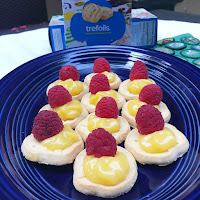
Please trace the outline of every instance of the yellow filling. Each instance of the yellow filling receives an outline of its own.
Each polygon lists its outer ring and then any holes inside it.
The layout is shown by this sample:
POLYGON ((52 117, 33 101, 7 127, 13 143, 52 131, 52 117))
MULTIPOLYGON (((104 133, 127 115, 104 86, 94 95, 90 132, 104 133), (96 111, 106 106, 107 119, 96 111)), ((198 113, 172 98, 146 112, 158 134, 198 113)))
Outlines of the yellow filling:
POLYGON ((103 156, 100 158, 96 158, 93 156, 86 156, 84 159, 83 163, 83 167, 84 173, 87 178, 94 183, 103 185, 108 186, 113 186, 118 184, 123 181, 126 177, 129 171, 129 163, 127 158, 125 154, 121 152, 117 152, 115 156, 114 157, 108 156, 103 156))
POLYGON ((101 98, 109 96, 107 97, 111 97, 114 98, 117 103, 118 101, 117 92, 114 90, 110 90, 108 91, 102 91, 98 92, 95 94, 91 94, 90 97, 90 101, 89 99, 90 104, 97 105, 97 104, 101 99, 101 98))
POLYGON ((82 92, 84 88, 82 83, 79 81, 73 81, 72 79, 68 79, 64 81, 61 80, 57 80, 55 83, 55 85, 61 85, 67 89, 72 96, 78 95, 82 92))
POLYGON ((109 81, 109 83, 113 83, 115 79, 115 74, 112 72, 108 72, 106 71, 101 73, 104 74, 106 77, 107 75, 107 77, 109 81))
POLYGON ((139 143, 141 148, 145 151, 149 153, 160 153, 165 152, 176 145, 176 137, 173 131, 168 128, 165 127, 163 130, 159 131, 157 131, 153 133, 146 135, 139 135, 139 143))
MULTIPOLYGON (((134 100, 129 101, 127 105, 128 111, 131 115, 135 117, 139 108, 143 105, 146 105, 146 103, 139 100, 139 98, 135 98, 134 100)), ((153 106, 156 107, 160 112, 160 107, 157 105, 153 106)))
POLYGON ((77 100, 71 100, 73 101, 69 102, 66 104, 65 105, 54 108, 53 110, 58 113, 59 116, 63 121, 75 119, 76 117, 80 116, 82 112, 82 108, 81 103, 77 100))
POLYGON ((90 115, 88 118, 88 127, 89 131, 92 131, 98 128, 103 128, 110 133, 114 133, 119 131, 120 127, 120 120, 118 117, 117 119, 113 118, 101 118, 94 115, 90 115))
MULTIPOLYGON (((105 71, 100 74, 103 74, 108 78, 109 82, 109 83, 113 83, 115 79, 115 73, 111 72, 110 72, 105 71)), ((95 75, 98 73, 94 73, 92 77, 91 78, 95 75)))
POLYGON ((71 128, 69 124, 65 124, 63 130, 61 132, 54 136, 46 139, 41 142, 40 144, 45 147, 52 151, 57 150, 61 150, 65 149, 70 146, 78 140, 78 134, 73 130, 71 128))
POLYGON ((143 87, 150 84, 153 84, 153 81, 149 79, 138 79, 131 81, 127 86, 127 90, 133 94, 139 94, 143 87))

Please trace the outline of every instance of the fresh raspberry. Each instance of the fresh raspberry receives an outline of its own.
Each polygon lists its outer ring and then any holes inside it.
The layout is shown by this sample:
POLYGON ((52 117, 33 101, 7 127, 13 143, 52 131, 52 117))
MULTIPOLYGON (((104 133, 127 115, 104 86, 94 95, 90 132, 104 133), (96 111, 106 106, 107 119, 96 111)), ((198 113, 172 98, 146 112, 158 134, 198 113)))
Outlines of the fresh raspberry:
POLYGON ((77 69, 72 65, 67 65, 65 66, 64 66, 60 69, 59 74, 59 79, 64 81, 65 80, 69 79, 73 79, 73 81, 78 81, 80 77, 80 75, 77 69))
POLYGON ((148 79, 148 71, 146 67, 145 63, 144 63, 140 61, 136 61, 130 72, 129 79, 132 81, 136 79, 148 79))
POLYGON ((111 97, 104 97, 97 103, 95 111, 95 115, 98 117, 105 118, 117 118, 119 114, 119 112, 117 104, 115 100, 111 97))
POLYGON ((147 103, 148 104, 153 105, 157 105, 161 102, 162 96, 162 91, 160 87, 161 86, 159 86, 155 84, 151 84, 149 85, 145 85, 147 86, 143 87, 139 95, 139 100, 147 103))
POLYGON ((94 94, 95 94, 100 91, 106 91, 110 90, 110 87, 108 78, 103 74, 97 74, 93 76, 90 83, 89 88, 91 93, 94 94))
POLYGON ((99 58, 94 61, 93 72, 96 73, 101 73, 105 71, 106 71, 110 72, 111 70, 110 64, 109 63, 105 58, 101 57, 99 58))
POLYGON ((102 157, 103 156, 115 156, 117 150, 117 146, 115 138, 109 132, 102 128, 99 128, 94 130, 89 134, 86 140, 86 151, 87 155, 93 155, 98 158, 102 157))
POLYGON ((45 139, 49 138, 57 134, 61 131, 62 131, 64 127, 62 121, 59 117, 57 113, 52 111, 44 110, 40 112, 39 112, 37 116, 36 116, 34 120, 32 132, 36 140, 41 141, 45 139))
POLYGON ((138 132, 141 134, 146 135, 154 132, 157 131, 163 130, 164 126, 164 120, 162 116, 160 111, 158 109, 151 105, 144 105, 139 108, 137 113, 136 116, 136 121, 138 132))
POLYGON ((72 101, 72 97, 68 90, 63 87, 64 86, 58 85, 53 87, 49 90, 48 95, 48 100, 51 107, 53 108, 61 106, 71 101, 72 101))

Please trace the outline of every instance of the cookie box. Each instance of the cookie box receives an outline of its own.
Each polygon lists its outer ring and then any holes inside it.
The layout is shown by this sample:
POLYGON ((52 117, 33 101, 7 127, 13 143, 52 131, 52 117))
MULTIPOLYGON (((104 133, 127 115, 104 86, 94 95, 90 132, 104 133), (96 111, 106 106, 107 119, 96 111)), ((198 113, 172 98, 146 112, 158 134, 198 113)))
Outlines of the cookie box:
POLYGON ((52 49, 52 51, 57 51, 62 50, 66 48, 65 42, 64 29, 64 22, 63 15, 59 15, 55 16, 52 16, 52 17, 49 24, 49 37, 52 49))
POLYGON ((151 48, 155 46, 157 42, 157 17, 149 12, 143 8, 138 8, 140 9, 132 9, 132 14, 131 33, 131 45, 133 46, 142 47, 151 48))
POLYGON ((64 19, 64 26, 65 32, 66 48, 81 46, 94 45, 101 45, 103 44, 107 45, 111 44, 116 45, 131 45, 131 0, 84 0, 80 1, 74 0, 62 0, 63 13, 64 19))

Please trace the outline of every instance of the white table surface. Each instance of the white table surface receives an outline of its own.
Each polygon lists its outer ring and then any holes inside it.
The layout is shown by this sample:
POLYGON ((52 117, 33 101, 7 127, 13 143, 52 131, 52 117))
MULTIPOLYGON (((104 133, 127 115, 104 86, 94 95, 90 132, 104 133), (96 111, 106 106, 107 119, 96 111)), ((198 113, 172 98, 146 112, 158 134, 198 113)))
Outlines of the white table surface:
MULTIPOLYGON (((11 34, 0 36, 0 79, 17 67, 33 59, 38 57, 52 52, 49 41, 48 34, 48 28, 42 28, 40 29, 23 32, 21 33, 11 34)), ((168 37, 173 37, 181 34, 188 33, 192 34, 196 38, 200 39, 200 23, 192 23, 176 21, 162 20, 158 20, 158 40, 168 37)))

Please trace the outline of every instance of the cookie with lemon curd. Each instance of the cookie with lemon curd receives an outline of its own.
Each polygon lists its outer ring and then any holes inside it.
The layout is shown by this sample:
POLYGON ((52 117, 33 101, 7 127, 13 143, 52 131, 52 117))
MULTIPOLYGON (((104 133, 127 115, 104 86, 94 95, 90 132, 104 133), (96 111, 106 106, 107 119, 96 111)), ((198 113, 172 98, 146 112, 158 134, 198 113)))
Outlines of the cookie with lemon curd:
POLYGON ((117 74, 112 72, 111 73, 111 68, 109 63, 105 58, 101 57, 99 58, 98 58, 94 61, 93 72, 94 73, 89 74, 85 77, 84 81, 89 87, 90 83, 90 82, 93 76, 98 73, 101 73, 107 76, 107 78, 108 78, 111 89, 118 89, 120 84, 121 84, 121 80, 117 74))
POLYGON ((148 72, 145 63, 144 63, 140 61, 136 61, 133 66, 130 72, 129 79, 128 79, 124 81, 120 84, 118 92, 123 95, 126 100, 132 100, 138 97, 141 90, 144 86, 152 84, 156 84, 155 83, 152 79, 149 79, 148 72))
POLYGON ((116 139, 117 143, 118 144, 122 143, 125 139, 130 130, 130 127, 126 119, 120 116, 118 116, 119 112, 116 101, 111 97, 103 97, 97 104, 95 111, 96 112, 89 115, 82 121, 77 125, 75 131, 83 138, 84 142, 88 136, 90 132, 98 128, 103 128, 111 134, 112 134, 115 139, 116 139))
POLYGON ((74 167, 73 182, 75 188, 80 192, 86 195, 91 195, 106 198, 113 198, 121 195, 125 193, 129 192, 134 185, 136 181, 137 177, 137 165, 135 160, 133 156, 125 149, 121 147, 117 146, 116 141, 112 135, 103 129, 99 128, 91 132, 88 137, 86 141, 86 149, 80 152, 76 158, 74 163, 74 167))
POLYGON ((50 89, 51 88, 57 85, 61 85, 67 89, 72 96, 72 99, 77 100, 81 100, 82 96, 89 92, 89 90, 88 85, 83 82, 79 81, 80 75, 77 69, 72 65, 66 65, 61 68, 59 72, 59 80, 57 80, 49 85, 46 92, 47 96, 50 89))
POLYGON ((34 120, 33 126, 32 133, 25 138, 21 146, 21 150, 25 158, 33 162, 36 162, 48 165, 63 165, 68 164, 73 162, 79 152, 81 152, 84 148, 84 144, 80 136, 73 130, 71 128, 69 124, 63 124, 61 120, 56 112, 50 111, 45 110, 38 113, 34 120))
POLYGON ((65 125, 65 123, 70 124, 71 128, 75 128, 80 121, 87 117, 88 113, 88 112, 81 104, 78 100, 73 100, 68 90, 66 90, 63 86, 59 85, 58 85, 51 88, 48 93, 48 98, 49 104, 46 105, 41 108, 40 111, 45 110, 50 110, 55 112, 58 113, 59 116, 65 125))
POLYGON ((164 122, 163 118, 159 110, 154 107, 155 106, 149 105, 144 105, 139 108, 136 116, 136 120, 137 128, 133 129, 128 135, 125 141, 125 147, 134 157, 139 163, 144 164, 153 164, 161 166, 165 166, 175 161, 180 157, 181 157, 188 151, 189 147, 189 143, 187 139, 183 133, 178 130, 172 125, 164 122))
POLYGON ((139 98, 136 98, 125 103, 122 109, 122 115, 129 123, 132 127, 136 127, 136 122, 135 117, 139 108, 143 105, 145 105, 149 104, 155 106, 161 113, 163 118, 166 123, 169 122, 170 118, 171 118, 171 114, 167 106, 164 102, 161 101, 162 97, 162 92, 161 87, 155 84, 151 84, 144 87, 142 89, 139 95, 139 98))
POLYGON ((100 99, 106 96, 110 96, 110 97, 114 98, 117 103, 118 109, 121 109, 123 105, 125 102, 125 100, 123 96, 110 88, 109 82, 107 77, 103 74, 99 74, 101 73, 94 75, 92 78, 89 86, 90 92, 84 95, 81 101, 82 105, 85 106, 89 113, 95 112, 95 108, 97 104, 100 99))

